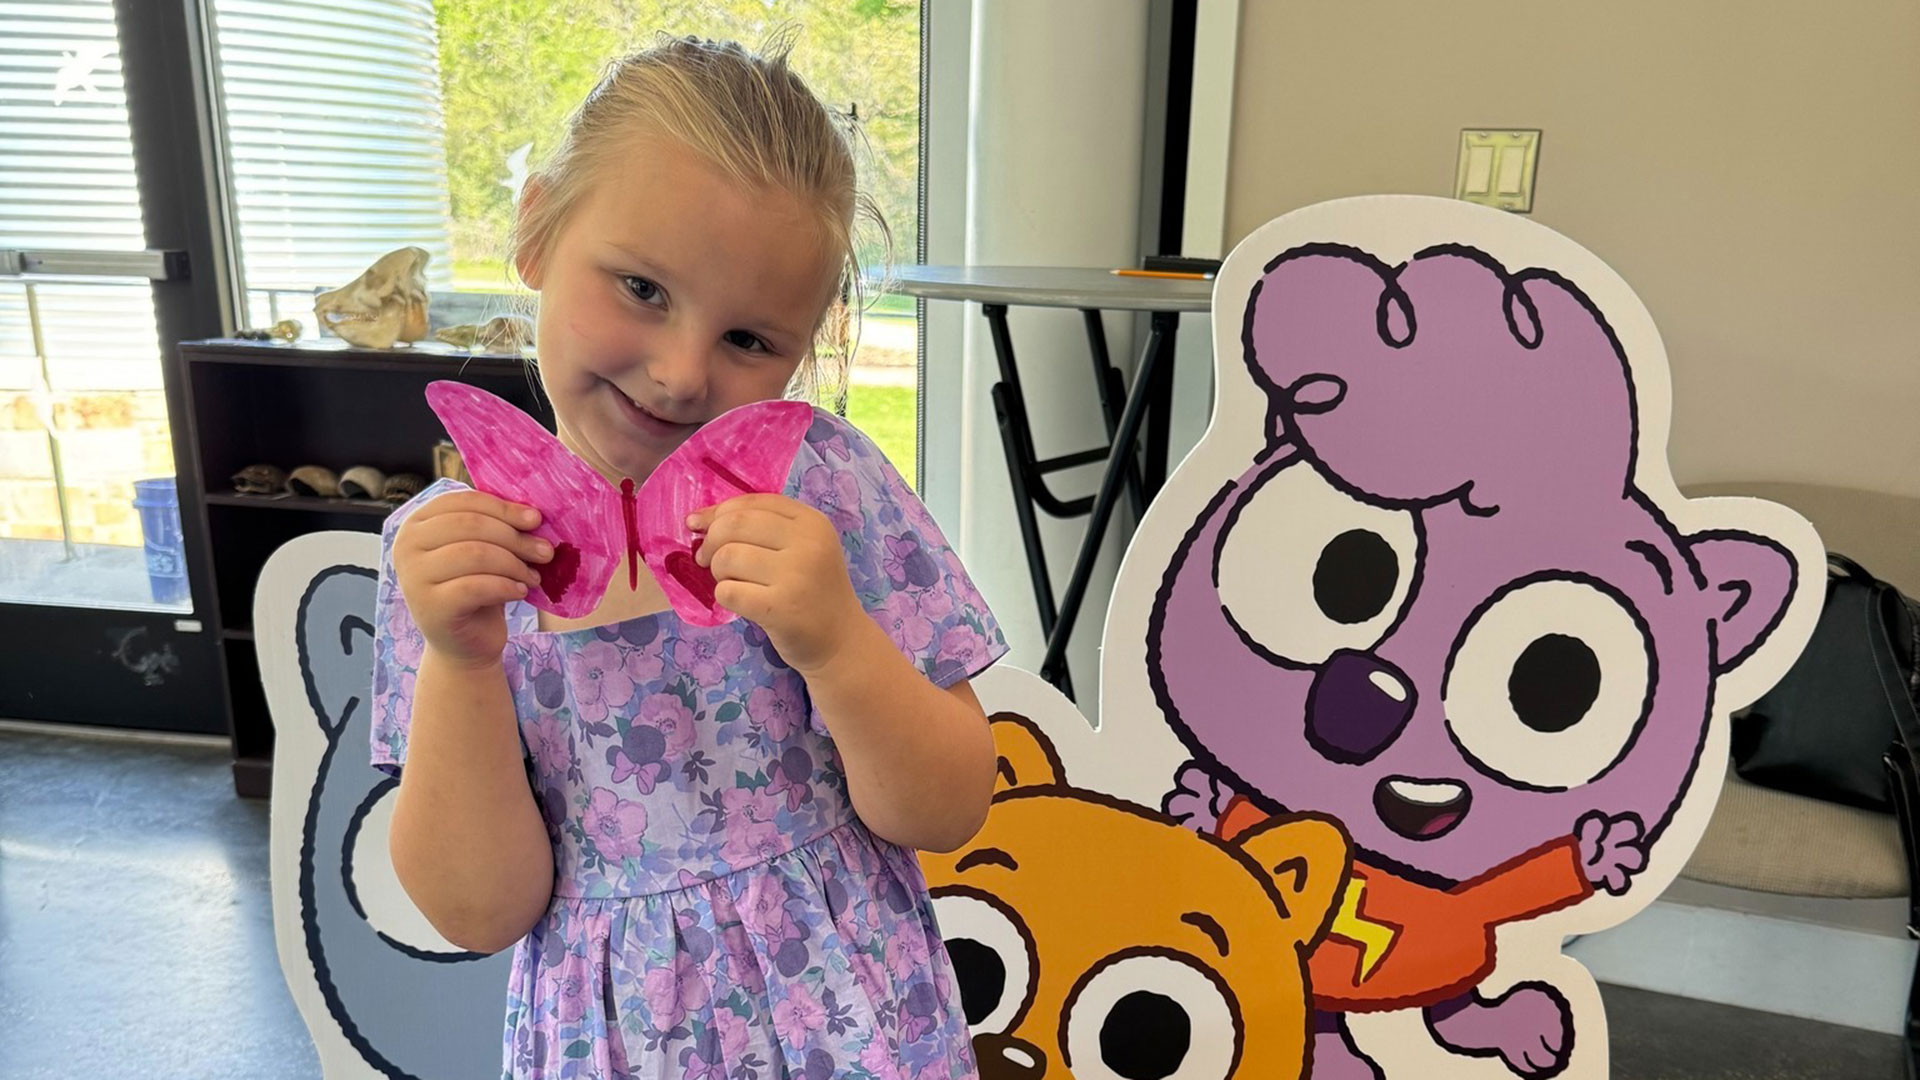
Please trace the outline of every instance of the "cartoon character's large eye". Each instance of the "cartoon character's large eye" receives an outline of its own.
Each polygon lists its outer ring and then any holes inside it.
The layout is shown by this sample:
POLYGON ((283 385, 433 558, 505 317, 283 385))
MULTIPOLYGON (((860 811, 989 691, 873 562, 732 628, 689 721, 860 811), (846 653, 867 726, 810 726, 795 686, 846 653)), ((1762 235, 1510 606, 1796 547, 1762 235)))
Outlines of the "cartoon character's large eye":
POLYGON ((1030 937, 1018 917, 994 897, 961 886, 934 891, 933 898, 936 919, 953 965, 967 1023, 974 1034, 1003 1033, 1013 1028, 1026 1004, 1036 976, 1034 951, 1030 937))
POLYGON ((1237 1002, 1222 979, 1195 959, 1170 949, 1137 949, 1110 956, 1083 976, 1069 996, 1063 1011, 1060 1040, 1068 1068, 1080 1080, 1224 1080, 1236 1065, 1242 1037, 1237 1002))
POLYGON ((1609 769, 1625 753, 1646 713, 1654 674, 1653 650, 1645 624, 1621 596, 1595 580, 1556 578, 1511 585, 1468 621, 1451 659, 1443 688, 1446 721, 1464 750, 1486 770, 1526 787, 1557 790, 1588 783, 1609 769))
POLYGON ((1245 641, 1272 660, 1300 665, 1321 665, 1337 650, 1369 650, 1385 635, 1407 600, 1418 566, 1420 543, 1413 514, 1365 504, 1336 490, 1309 465, 1297 462, 1265 477, 1234 513, 1220 544, 1215 579, 1229 619, 1245 641))

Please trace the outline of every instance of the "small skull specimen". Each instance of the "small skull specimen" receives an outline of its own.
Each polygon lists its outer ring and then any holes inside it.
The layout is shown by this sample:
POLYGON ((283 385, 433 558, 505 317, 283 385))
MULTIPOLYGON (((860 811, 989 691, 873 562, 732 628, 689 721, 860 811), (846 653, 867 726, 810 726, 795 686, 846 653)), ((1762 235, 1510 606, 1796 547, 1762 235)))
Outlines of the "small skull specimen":
POLYGON ((421 492, 426 486, 426 480, 417 474, 407 473, 387 475, 383 486, 382 495, 383 501, 397 505, 405 502, 421 492))
POLYGON ((303 332, 302 324, 297 320, 285 319, 277 322, 268 328, 247 328, 236 331, 234 337, 239 340, 260 341, 278 340, 290 344, 297 340, 303 332))
POLYGON ((515 354, 533 342, 533 323, 523 316, 507 314, 494 317, 481 324, 461 324, 447 327, 435 333, 434 337, 441 342, 475 352, 499 354, 515 354))
POLYGON ((245 467, 231 478, 236 491, 243 494, 263 495, 278 494, 283 490, 287 482, 287 475, 283 469, 269 464, 256 464, 245 467))
POLYGON ((287 490, 293 494, 308 497, 334 498, 340 494, 340 481, 338 475, 326 467, 315 465, 305 465, 295 469, 288 477, 287 490))
POLYGON ((386 475, 372 466, 362 465, 349 468, 341 474, 339 485, 340 494, 345 497, 359 499, 379 499, 383 497, 386 481, 386 475))
POLYGON ((428 324, 428 296, 424 270, 431 256, 423 248, 405 247, 385 254, 358 278, 343 287, 315 296, 314 312, 320 327, 361 348, 388 349, 397 343, 417 341, 426 336, 428 324))

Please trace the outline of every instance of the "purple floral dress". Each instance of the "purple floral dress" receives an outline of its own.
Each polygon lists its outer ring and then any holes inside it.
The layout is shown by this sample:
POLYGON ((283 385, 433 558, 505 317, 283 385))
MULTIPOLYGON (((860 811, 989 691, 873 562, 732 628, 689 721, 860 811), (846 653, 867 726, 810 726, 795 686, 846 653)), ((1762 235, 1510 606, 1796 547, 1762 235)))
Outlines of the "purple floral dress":
MULTIPOLYGON (((511 604, 505 663, 534 787, 555 851, 556 882, 547 916, 517 945, 506 1000, 504 1076, 516 1078, 698 1078, 702 1080, 827 1080, 832 1077, 962 1080, 975 1074, 960 998, 914 854, 873 836, 852 809, 840 760, 801 678, 780 659, 762 630, 743 619, 710 629, 683 625, 671 610, 589 630, 540 632, 533 607, 511 604)), ((844 421, 819 411, 791 471, 785 493, 826 513, 842 534, 852 588, 906 656, 942 687, 981 672, 1007 648, 996 622, 926 510, 870 441, 844 421)), ((390 574, 390 545, 407 512, 454 486, 443 481, 388 520, 378 598, 372 762, 395 775, 404 761, 413 684, 424 643, 390 574)))

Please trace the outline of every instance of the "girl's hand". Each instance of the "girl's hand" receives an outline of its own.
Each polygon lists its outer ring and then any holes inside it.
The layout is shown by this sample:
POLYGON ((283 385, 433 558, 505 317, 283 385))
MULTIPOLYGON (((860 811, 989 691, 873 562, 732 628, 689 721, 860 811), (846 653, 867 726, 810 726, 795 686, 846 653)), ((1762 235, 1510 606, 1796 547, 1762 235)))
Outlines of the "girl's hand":
POLYGON ((689 528, 706 532, 695 559, 717 579, 715 597, 724 607, 762 626, 782 658, 804 677, 825 667, 866 614, 848 580, 840 537, 827 517, 813 507, 774 493, 742 495, 688 516, 689 528))
POLYGON ((524 597, 541 579, 531 564, 545 563, 553 556, 549 543, 522 531, 539 525, 539 512, 474 490, 435 497, 410 515, 397 534, 392 555, 395 575, 412 617, 421 630, 430 649, 458 665, 473 667, 499 664, 506 644, 504 604, 524 597))

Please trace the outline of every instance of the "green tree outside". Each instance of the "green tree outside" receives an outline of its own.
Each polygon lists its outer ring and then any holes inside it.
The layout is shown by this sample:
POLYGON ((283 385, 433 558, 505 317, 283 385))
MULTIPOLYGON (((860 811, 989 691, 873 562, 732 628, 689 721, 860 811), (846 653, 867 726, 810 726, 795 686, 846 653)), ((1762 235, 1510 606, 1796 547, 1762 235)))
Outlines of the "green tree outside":
MULTIPOLYGON (((895 260, 911 260, 916 232, 919 0, 435 0, 445 116, 452 246, 456 287, 489 291, 511 288, 505 259, 516 152, 521 154, 521 171, 536 168, 559 134, 568 114, 596 82, 609 59, 647 45, 661 32, 733 39, 755 47, 777 32, 794 32, 793 65, 821 97, 838 109, 856 108, 869 148, 860 161, 863 185, 876 201, 892 231, 895 260)), ((874 266, 885 256, 878 236, 862 236, 861 261, 874 266)))

